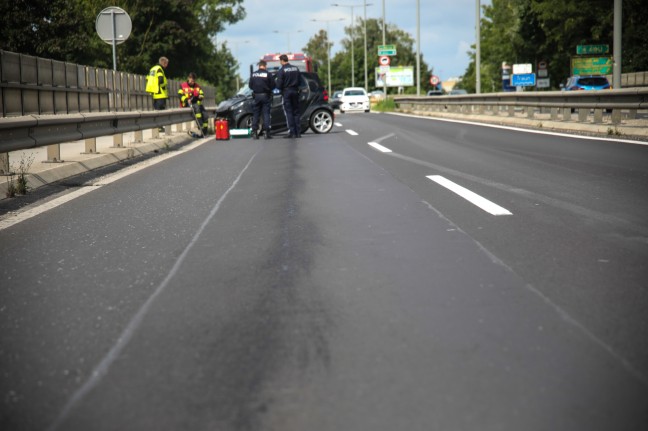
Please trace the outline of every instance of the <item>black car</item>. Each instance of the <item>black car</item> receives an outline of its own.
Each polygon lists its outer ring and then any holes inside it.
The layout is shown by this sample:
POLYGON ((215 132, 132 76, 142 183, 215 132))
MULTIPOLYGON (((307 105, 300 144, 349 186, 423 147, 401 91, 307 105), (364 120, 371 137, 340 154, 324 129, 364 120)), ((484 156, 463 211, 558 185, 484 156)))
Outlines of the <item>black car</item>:
MULTIPOLYGON (((302 80, 299 90, 300 109, 302 113, 301 118, 301 134, 305 133, 310 128, 315 134, 328 133, 332 129, 334 120, 334 112, 328 102, 328 94, 320 82, 317 74, 313 73, 302 72, 302 80)), ((253 95, 251 89, 246 85, 232 98, 222 101, 218 106, 216 112, 216 118, 223 118, 228 120, 229 128, 250 128, 252 123, 253 105, 253 95)), ((282 102, 281 94, 274 94, 271 108, 271 134, 288 130, 282 102)), ((263 119, 261 115, 259 129, 262 129, 263 119)))

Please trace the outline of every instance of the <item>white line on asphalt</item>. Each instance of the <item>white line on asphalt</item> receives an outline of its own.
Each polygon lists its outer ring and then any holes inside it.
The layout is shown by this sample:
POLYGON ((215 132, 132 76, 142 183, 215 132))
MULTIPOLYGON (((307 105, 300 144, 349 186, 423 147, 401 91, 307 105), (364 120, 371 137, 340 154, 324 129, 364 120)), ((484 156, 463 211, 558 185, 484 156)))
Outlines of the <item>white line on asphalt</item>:
POLYGON ((536 130, 504 125, 498 125, 474 121, 460 120, 425 116, 399 113, 388 113, 388 114, 400 116, 446 122, 466 124, 501 129, 511 130, 529 133, 540 134, 579 139, 618 142, 639 145, 648 145, 648 142, 614 138, 590 136, 556 132, 545 130, 536 130))
POLYGON ((512 215, 512 213, 504 208, 461 186, 439 175, 431 175, 426 177, 452 191, 480 208, 489 213, 496 216, 501 215, 512 215))
POLYGON ((367 144, 373 147, 379 151, 386 153, 392 152, 392 150, 381 145, 376 142, 370 142, 367 144))
POLYGON ((54 422, 48 429, 52 431, 57 430, 71 412, 101 380, 108 372, 110 367, 130 341, 147 314, 154 301, 162 292, 174 277, 204 230, 219 210, 223 202, 236 186, 255 158, 258 153, 257 151, 249 160, 230 186, 215 204, 194 235, 192 239, 179 256, 164 279, 133 317, 111 348, 90 374, 88 378, 71 396, 54 422))
POLYGON ((352 130, 348 129, 345 131, 349 134, 353 136, 357 136, 358 134, 358 133, 352 130))
POLYGON ((333 124, 337 127, 342 127, 343 125, 341 123, 337 122, 333 124))
POLYGON ((91 185, 86 187, 82 187, 59 197, 20 212, 8 214, 0 218, 0 230, 3 230, 21 222, 64 204, 87 193, 97 190, 103 186, 111 183, 126 176, 175 156, 179 155, 209 141, 209 138, 204 138, 182 148, 178 151, 169 152, 125 168, 119 171, 100 178, 91 185))

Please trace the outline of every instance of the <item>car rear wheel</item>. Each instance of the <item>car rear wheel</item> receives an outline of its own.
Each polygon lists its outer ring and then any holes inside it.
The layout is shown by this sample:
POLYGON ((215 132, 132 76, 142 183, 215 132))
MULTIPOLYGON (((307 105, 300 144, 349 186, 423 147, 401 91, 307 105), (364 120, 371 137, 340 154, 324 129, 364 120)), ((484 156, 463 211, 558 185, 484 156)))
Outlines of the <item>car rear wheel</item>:
POLYGON ((314 112, 311 116, 310 121, 310 127, 313 131, 313 132, 318 134, 327 133, 332 129, 333 123, 333 115, 327 110, 323 109, 319 109, 314 112))

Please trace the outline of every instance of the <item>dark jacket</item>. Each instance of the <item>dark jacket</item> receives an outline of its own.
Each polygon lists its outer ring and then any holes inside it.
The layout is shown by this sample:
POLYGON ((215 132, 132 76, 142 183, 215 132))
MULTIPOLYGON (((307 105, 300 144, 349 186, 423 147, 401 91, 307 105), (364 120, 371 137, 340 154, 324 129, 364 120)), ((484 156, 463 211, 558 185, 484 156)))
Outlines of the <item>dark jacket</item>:
POLYGON ((299 86, 301 73, 297 67, 290 64, 291 63, 286 63, 281 67, 277 73, 276 86, 281 92, 288 88, 293 88, 297 89, 299 86))
POLYGON ((264 69, 258 69, 257 71, 253 72, 248 85, 253 92, 257 94, 261 93, 266 94, 270 94, 275 87, 274 81, 272 77, 271 73, 264 69))

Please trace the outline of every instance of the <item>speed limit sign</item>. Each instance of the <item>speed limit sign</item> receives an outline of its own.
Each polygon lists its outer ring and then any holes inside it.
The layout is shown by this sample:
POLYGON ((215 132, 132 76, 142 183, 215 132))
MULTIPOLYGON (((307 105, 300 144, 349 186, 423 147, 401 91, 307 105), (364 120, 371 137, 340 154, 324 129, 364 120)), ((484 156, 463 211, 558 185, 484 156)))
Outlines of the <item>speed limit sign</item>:
POLYGON ((430 84, 434 86, 438 85, 440 82, 440 78, 438 76, 432 75, 430 78, 430 84))
POLYGON ((379 62, 381 66, 386 66, 390 65, 390 57, 388 56, 380 56, 379 58, 379 62))

